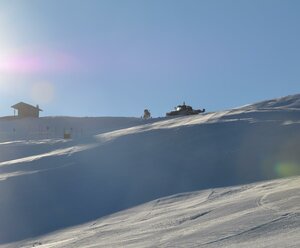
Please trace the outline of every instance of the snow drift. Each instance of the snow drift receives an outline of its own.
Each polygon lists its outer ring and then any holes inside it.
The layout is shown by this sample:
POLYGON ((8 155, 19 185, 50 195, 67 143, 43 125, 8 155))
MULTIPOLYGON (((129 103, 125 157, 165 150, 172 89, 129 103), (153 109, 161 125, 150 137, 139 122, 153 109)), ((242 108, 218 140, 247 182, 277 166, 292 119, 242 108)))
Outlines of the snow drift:
MULTIPOLYGON (((2 134, 14 125, 23 126, 16 141, 6 135, 0 145, 0 243, 6 243, 40 235, 63 228, 91 221, 103 216, 158 198, 183 192, 242 184, 300 174, 300 129, 300 94, 279 99, 254 104, 231 110, 194 116, 154 119, 148 122, 138 119, 115 119, 107 118, 99 119, 91 124, 91 119, 76 119, 81 123, 75 128, 89 127, 85 135, 78 135, 73 140, 65 141, 54 135, 41 140, 34 129, 39 126, 38 122, 44 122, 43 127, 47 126, 49 121, 60 130, 65 129, 59 118, 52 118, 36 120, 0 120, 0 130, 2 134), (26 122, 25 128, 22 122, 26 122)), ((75 126, 70 118, 71 126, 75 126)))

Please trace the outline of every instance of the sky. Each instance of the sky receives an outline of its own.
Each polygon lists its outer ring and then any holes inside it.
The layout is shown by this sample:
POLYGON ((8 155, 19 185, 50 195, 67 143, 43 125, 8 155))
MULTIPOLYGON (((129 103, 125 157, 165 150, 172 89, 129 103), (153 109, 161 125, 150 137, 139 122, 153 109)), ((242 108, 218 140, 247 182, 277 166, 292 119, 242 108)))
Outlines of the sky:
POLYGON ((11 115, 13 111, 10 106, 21 101, 40 106, 44 110, 41 115, 48 116, 66 115, 71 116, 141 116, 145 108, 149 109, 154 117, 163 116, 175 106, 184 101, 195 108, 204 108, 208 111, 217 111, 263 100, 300 93, 300 1, 296 0, 128 0, 56 0, 50 1, 28 0, 0 0, 0 116, 11 115))

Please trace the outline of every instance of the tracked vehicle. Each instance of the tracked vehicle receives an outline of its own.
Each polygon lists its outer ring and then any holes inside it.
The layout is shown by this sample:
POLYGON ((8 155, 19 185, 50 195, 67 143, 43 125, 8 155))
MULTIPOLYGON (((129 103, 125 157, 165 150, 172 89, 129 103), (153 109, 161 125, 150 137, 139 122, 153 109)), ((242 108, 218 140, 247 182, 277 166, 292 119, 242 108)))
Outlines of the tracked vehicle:
POLYGON ((166 116, 180 116, 191 115, 195 115, 200 113, 204 113, 205 111, 205 109, 194 109, 190 106, 186 105, 185 102, 181 105, 178 105, 175 109, 174 111, 168 112, 167 111, 166 116))

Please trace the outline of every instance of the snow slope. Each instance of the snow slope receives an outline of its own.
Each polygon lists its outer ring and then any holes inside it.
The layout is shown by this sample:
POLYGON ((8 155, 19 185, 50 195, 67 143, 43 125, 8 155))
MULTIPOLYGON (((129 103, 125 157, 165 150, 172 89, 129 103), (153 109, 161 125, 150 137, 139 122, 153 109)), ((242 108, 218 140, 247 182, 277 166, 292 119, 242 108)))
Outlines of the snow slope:
POLYGON ((20 119, 11 117, 2 117, 0 120, 0 141, 6 141, 22 139, 30 140, 31 139, 47 139, 62 138, 64 131, 72 133, 72 138, 80 138, 90 136, 94 134, 110 131, 143 124, 145 121, 139 118, 121 117, 86 117, 82 118, 74 117, 49 117, 20 119))
POLYGON ((217 247, 300 247, 300 241, 300 193, 300 176, 287 179, 278 180, 233 187, 206 190, 176 195, 156 200, 79 226, 56 232, 46 236, 18 243, 11 244, 3 247, 24 247, 56 248, 71 247, 75 248, 88 247, 212 247, 217 247))
MULTIPOLYGON (((300 95, 295 95, 230 110, 202 115, 173 118, 158 118, 147 122, 134 118, 43 118, 36 120, 0 120, 0 245, 41 235, 61 229, 88 222, 155 199, 184 192, 251 183, 263 180, 300 175, 300 132, 300 108, 299 103, 300 95), (63 129, 72 129, 74 139, 66 141, 61 139, 63 129), (15 131, 11 135, 11 129, 16 126, 15 131)), ((233 198, 219 202, 220 212, 232 203, 237 207, 242 195, 233 194, 233 198)), ((274 217, 253 209, 254 215, 267 221, 274 217)), ((144 235, 138 233, 131 236, 126 232, 122 238, 133 241, 144 235)), ((196 193, 194 201, 202 201, 202 195, 211 191, 196 193)), ((109 232, 101 230, 101 238, 110 240, 109 232), (109 235, 103 238, 104 233, 109 235)), ((180 208, 180 202, 175 199, 185 199, 174 197, 174 208, 180 208)), ((161 209, 154 222, 163 218, 163 207, 161 209)), ((292 190, 296 196, 291 198, 299 205, 299 194, 292 190)), ((252 200, 247 198, 242 204, 247 209, 252 200)), ((216 236, 221 237, 231 234, 221 230, 216 236)), ((280 190, 281 180, 273 186, 275 191, 280 190)), ((186 221, 192 230, 194 222, 186 221)), ((232 222, 231 227, 234 231, 236 222, 232 222)), ((254 186, 252 193, 259 195, 254 186)), ((204 214, 212 217, 212 222, 219 218, 204 214)), ((188 200, 195 194, 187 195, 188 200)), ((146 209, 153 203, 145 204, 146 209)), ((239 222, 238 212, 235 219, 239 222)), ((149 229, 150 236, 154 229, 149 229)), ((64 243, 57 243, 60 248, 64 243)), ((194 218, 198 221, 203 218, 194 218)))

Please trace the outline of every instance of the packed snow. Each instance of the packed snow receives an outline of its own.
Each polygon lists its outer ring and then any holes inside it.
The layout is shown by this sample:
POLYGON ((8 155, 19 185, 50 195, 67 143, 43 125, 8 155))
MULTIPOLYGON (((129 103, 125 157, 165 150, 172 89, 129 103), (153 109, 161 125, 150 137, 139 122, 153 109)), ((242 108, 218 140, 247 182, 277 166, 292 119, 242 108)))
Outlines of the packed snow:
POLYGON ((243 246, 262 247, 299 247, 299 218, 300 154, 300 95, 294 95, 229 110, 175 118, 155 118, 148 120, 137 118, 115 118, 111 117, 93 118, 47 117, 36 119, 24 119, 0 118, 0 247, 194 247, 239 247, 243 246), (71 132, 72 139, 62 139, 65 131, 71 132), (285 177, 289 178, 268 181, 285 177))
POLYGON ((175 195, 159 199, 82 225, 55 232, 49 235, 26 241, 9 245, 2 247, 26 247, 55 248, 72 247, 76 248, 87 247, 198 247, 293 247, 300 247, 300 207, 299 203, 300 177, 294 177, 288 179, 271 181, 226 188, 213 189, 175 195))

